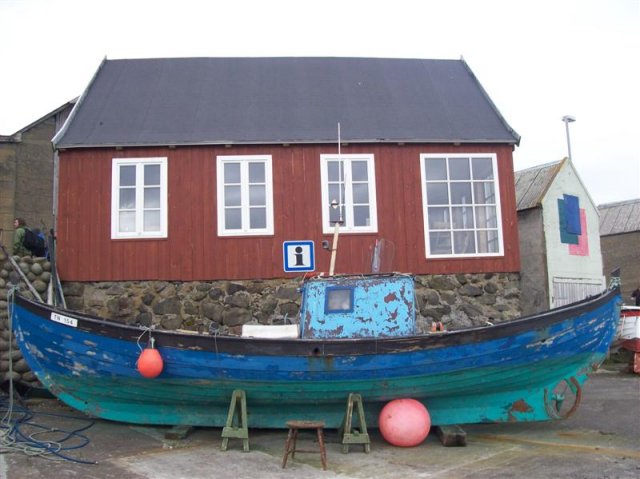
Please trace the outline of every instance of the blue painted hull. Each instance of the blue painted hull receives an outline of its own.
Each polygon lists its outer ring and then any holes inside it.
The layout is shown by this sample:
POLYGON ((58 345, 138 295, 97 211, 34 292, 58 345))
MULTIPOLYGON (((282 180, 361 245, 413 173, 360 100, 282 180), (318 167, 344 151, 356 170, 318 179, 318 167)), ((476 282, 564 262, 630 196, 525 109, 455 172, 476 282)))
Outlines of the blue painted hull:
POLYGON ((232 393, 237 388, 246 391, 250 427, 283 427, 287 419, 324 419, 329 427, 338 427, 343 418, 349 393, 361 393, 369 425, 375 426, 380 409, 391 399, 409 397, 422 401, 430 412, 433 424, 443 425, 485 422, 532 421, 562 418, 564 414, 552 390, 564 381, 580 400, 582 382, 605 358, 616 333, 620 300, 616 291, 605 295, 541 315, 486 327, 421 336, 374 339, 263 339, 184 334, 157 330, 152 333, 165 365, 159 378, 145 379, 135 369, 143 330, 53 308, 16 296, 13 306, 12 321, 16 337, 26 361, 46 388, 70 406, 91 415, 112 420, 144 424, 224 426, 232 393), (51 319, 52 312, 62 316, 69 324, 51 319))

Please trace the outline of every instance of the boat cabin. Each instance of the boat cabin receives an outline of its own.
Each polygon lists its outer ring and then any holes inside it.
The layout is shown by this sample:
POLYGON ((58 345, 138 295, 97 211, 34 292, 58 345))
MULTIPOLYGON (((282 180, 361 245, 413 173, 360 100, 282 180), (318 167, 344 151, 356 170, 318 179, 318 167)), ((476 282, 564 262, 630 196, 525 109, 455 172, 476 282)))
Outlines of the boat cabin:
POLYGON ((306 338, 364 338, 406 336, 416 334, 416 319, 414 299, 414 279, 407 275, 383 275, 350 276, 327 278, 318 277, 304 283, 301 313, 301 337, 306 338))

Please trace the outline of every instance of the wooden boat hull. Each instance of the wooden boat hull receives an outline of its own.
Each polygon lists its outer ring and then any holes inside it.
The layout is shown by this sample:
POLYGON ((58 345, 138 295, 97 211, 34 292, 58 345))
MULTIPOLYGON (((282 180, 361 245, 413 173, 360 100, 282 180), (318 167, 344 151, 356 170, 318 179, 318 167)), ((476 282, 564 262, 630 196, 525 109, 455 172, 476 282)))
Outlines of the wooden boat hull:
POLYGON ((246 391, 249 427, 282 428, 289 419, 323 419, 329 427, 338 427, 343 419, 349 393, 362 394, 368 425, 376 427, 379 410, 391 399, 407 397, 418 399, 428 408, 434 425, 488 422, 534 421, 560 418, 574 411, 580 400, 582 382, 605 358, 616 333, 620 300, 615 290, 600 297, 531 317, 486 327, 420 336, 377 339, 267 339, 185 334, 155 330, 151 332, 165 365, 161 375, 152 379, 142 377, 136 369, 136 361, 149 336, 144 330, 57 309, 16 296, 12 305, 13 328, 24 357, 43 385, 68 405, 95 417, 140 424, 221 426, 225 424, 232 392, 238 388, 246 391), (573 392, 574 399, 565 412, 557 387, 573 392))
POLYGON ((623 306, 618 330, 618 334, 622 342, 621 346, 633 352, 640 352, 640 307, 634 306, 623 306))

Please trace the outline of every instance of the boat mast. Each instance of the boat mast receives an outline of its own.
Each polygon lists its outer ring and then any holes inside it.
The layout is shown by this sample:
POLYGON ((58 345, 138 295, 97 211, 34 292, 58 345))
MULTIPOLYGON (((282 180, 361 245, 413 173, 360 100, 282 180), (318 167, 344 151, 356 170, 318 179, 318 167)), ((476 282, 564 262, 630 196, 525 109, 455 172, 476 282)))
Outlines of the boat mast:
POLYGON ((331 251, 331 258, 330 263, 329 276, 333 276, 334 274, 339 234, 339 229, 340 225, 343 221, 342 206, 342 186, 344 181, 343 172, 343 165, 341 155, 341 138, 340 121, 337 125, 338 131, 338 164, 339 168, 338 189, 338 199, 337 204, 335 198, 331 202, 331 208, 338 207, 338 219, 334 224, 334 233, 331 251))

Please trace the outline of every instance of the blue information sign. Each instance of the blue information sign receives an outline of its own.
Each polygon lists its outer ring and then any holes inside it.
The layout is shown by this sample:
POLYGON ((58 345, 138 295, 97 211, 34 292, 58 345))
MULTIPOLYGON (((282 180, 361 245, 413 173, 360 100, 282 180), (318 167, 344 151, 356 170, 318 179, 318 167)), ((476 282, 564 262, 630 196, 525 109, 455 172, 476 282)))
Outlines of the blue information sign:
POLYGON ((283 244, 283 254, 284 272, 307 272, 314 271, 315 269, 314 242, 312 241, 285 241, 283 244))

